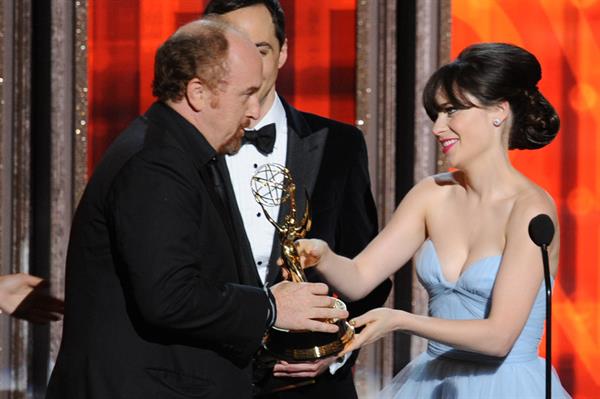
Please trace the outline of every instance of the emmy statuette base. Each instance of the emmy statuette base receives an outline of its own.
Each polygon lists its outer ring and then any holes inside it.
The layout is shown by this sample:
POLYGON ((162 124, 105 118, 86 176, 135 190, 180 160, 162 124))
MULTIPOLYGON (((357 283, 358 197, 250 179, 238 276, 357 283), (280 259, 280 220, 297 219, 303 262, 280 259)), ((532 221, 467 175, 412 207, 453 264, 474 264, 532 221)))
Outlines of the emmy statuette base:
POLYGON ((339 320, 334 324, 338 325, 339 329, 337 333, 327 333, 300 331, 286 331, 273 328, 270 331, 263 345, 268 352, 275 357, 284 360, 293 362, 308 361, 316 360, 335 355, 342 351, 344 347, 354 336, 354 329, 346 320, 339 320))

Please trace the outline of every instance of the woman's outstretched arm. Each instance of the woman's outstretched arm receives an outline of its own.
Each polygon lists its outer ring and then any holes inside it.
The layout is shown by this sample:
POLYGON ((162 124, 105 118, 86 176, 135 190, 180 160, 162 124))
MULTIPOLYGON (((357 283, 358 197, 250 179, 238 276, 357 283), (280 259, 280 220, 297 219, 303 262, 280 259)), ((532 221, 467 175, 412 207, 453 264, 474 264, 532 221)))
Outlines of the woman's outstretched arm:
POLYGON ((356 300, 365 296, 384 280, 401 268, 414 254, 426 238, 425 211, 428 203, 435 194, 436 184, 433 178, 427 178, 416 186, 407 194, 394 213, 391 220, 369 245, 352 260, 338 255, 331 251, 325 242, 320 240, 301 240, 297 242, 298 251, 305 268, 314 266, 337 291, 351 300, 356 300))

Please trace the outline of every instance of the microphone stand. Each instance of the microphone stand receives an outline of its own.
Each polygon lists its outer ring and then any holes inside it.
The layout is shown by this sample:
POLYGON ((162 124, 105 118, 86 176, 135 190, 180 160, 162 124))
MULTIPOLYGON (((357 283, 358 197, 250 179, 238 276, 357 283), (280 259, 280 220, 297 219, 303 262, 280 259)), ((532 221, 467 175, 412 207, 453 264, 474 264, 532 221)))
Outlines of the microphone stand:
POLYGON ((551 302, 552 288, 550 276, 550 272, 548 252, 548 246, 551 242, 554 235, 554 226, 550 217, 546 214, 539 214, 530 221, 528 230, 531 239, 541 250, 543 263, 544 279, 546 291, 546 364, 545 373, 546 393, 545 398, 551 399, 551 374, 552 370, 551 355, 552 328, 551 311, 551 302))
POLYGON ((552 365, 551 360, 551 351, 552 329, 551 309, 552 305, 551 297, 552 295, 552 287, 550 279, 549 260, 548 256, 547 243, 540 246, 542 253, 545 285, 546 291, 546 353, 545 370, 546 376, 545 380, 546 384, 546 399, 551 399, 551 370, 552 365))

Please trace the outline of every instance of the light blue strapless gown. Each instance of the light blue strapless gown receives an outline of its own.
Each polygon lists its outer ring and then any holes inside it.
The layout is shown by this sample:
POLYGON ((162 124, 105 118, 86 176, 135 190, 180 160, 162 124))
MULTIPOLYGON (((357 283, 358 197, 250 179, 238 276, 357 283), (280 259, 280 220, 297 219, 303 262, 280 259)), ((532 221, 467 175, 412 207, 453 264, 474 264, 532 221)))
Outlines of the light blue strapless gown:
MULTIPOLYGON (((427 399, 440 398, 449 399, 460 398, 503 399, 532 398, 543 399, 545 394, 545 360, 538 356, 538 346, 542 336, 545 318, 545 291, 542 286, 539 291, 527 322, 509 354, 503 359, 460 350, 432 341, 428 345, 427 351, 407 365, 380 394, 378 398, 427 399)), ((489 314, 492 291, 502 256, 485 257, 468 266, 457 282, 449 283, 443 275, 438 257, 432 241, 427 239, 416 259, 417 276, 429 294, 429 314, 434 317, 448 319, 483 319, 489 314)), ((553 369, 552 382, 552 398, 570 398, 553 369)))

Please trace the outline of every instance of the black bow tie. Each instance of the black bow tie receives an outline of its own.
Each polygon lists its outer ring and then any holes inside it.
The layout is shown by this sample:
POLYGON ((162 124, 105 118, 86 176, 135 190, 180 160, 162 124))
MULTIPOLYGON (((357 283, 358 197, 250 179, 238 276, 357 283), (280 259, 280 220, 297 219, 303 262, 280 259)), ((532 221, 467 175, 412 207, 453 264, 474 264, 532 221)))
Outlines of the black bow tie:
POLYGON ((275 123, 271 123, 257 130, 246 130, 244 135, 242 139, 242 145, 247 144, 251 144, 255 146, 259 152, 265 155, 272 153, 275 141, 276 131, 276 127, 275 123))

